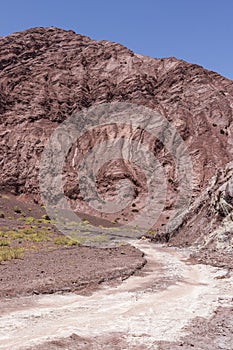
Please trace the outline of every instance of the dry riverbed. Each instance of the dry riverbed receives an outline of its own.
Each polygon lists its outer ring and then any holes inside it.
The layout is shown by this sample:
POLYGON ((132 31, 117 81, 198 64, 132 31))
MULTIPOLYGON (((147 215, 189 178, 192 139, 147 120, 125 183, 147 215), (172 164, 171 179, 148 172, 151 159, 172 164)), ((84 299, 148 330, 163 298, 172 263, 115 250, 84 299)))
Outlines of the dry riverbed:
POLYGON ((72 293, 45 295, 37 295, 1 300, 0 334, 0 349, 8 350, 31 349, 35 350, 76 349, 152 349, 156 350, 169 349, 225 349, 232 350, 233 338, 232 334, 233 286, 233 275, 228 270, 201 264, 193 264, 189 258, 190 252, 176 248, 170 248, 141 241, 137 241, 133 244, 146 254, 147 263, 143 269, 141 274, 132 276, 118 285, 103 284, 101 288, 88 295, 80 295, 72 293))

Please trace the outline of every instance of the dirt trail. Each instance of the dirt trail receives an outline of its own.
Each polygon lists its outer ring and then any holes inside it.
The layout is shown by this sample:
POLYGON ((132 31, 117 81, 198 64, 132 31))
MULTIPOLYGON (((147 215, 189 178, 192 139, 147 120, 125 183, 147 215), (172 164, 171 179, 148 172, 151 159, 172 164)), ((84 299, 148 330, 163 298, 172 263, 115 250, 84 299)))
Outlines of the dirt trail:
MULTIPOLYGON (((10 312, 4 306, 4 302, 1 302, 0 333, 0 349, 14 350, 25 349, 30 346, 35 346, 49 340, 66 337, 74 333, 84 337, 94 337, 116 332, 122 332, 126 334, 129 348, 142 344, 145 349, 150 349, 155 342, 160 340, 171 341, 177 340, 184 335, 182 328, 197 316, 202 317, 209 317, 219 305, 221 298, 221 306, 227 305, 232 296, 233 284, 233 276, 222 278, 228 271, 204 265, 191 265, 187 259, 189 255, 187 251, 152 245, 146 242, 134 242, 135 246, 145 252, 148 263, 145 269, 144 276, 133 276, 115 288, 107 286, 89 296, 82 296, 74 294, 25 297, 13 300, 10 312)), ((155 344, 152 349, 156 349, 155 344)))

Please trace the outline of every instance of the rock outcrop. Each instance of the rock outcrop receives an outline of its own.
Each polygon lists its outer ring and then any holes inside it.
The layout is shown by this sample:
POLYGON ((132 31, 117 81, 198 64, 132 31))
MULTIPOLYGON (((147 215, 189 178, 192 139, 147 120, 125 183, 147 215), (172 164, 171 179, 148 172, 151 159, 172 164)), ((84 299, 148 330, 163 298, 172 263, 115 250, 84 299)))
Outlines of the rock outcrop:
POLYGON ((200 248, 211 248, 221 250, 223 249, 227 253, 232 251, 233 243, 233 162, 229 162, 224 168, 218 170, 215 176, 211 180, 208 186, 196 200, 191 205, 187 214, 183 219, 183 222, 174 231, 170 233, 169 238, 170 242, 182 244, 184 245, 192 243, 192 245, 196 245, 200 248))
MULTIPOLYGON (((209 181, 214 176, 232 160, 233 146, 233 82, 215 73, 204 69, 198 65, 190 64, 175 58, 156 59, 138 55, 119 44, 106 41, 94 41, 87 37, 68 31, 55 28, 34 28, 20 33, 16 33, 0 39, 0 162, 1 166, 0 181, 1 189, 20 195, 31 195, 36 201, 40 201, 38 178, 40 159, 45 144, 54 129, 75 112, 94 105, 116 101, 121 102, 128 102, 148 107, 157 111, 174 125, 185 142, 193 164, 193 205, 203 198, 206 207, 204 219, 198 207, 193 212, 193 219, 188 219, 181 232, 185 232, 191 220, 195 220, 195 237, 205 232, 204 225, 209 227, 208 212, 211 210, 207 203, 211 202, 211 208, 215 208, 218 214, 213 213, 215 223, 217 215, 225 215, 223 207, 214 202, 221 190, 215 186, 210 188, 211 193, 208 198, 209 181)), ((114 189, 119 180, 128 179, 133 183, 135 201, 145 195, 146 189, 141 172, 131 164, 127 164, 123 161, 114 161, 106 165, 99 174, 98 184, 100 193, 114 199, 114 189)), ((157 223, 157 228, 165 224, 170 210, 179 189, 174 162, 167 149, 159 142, 155 140, 152 146, 154 154, 163 166, 168 189, 164 213, 157 223)), ((66 168, 66 179, 65 190, 76 209, 95 215, 99 214, 82 201, 78 184, 74 181, 76 173, 72 166, 68 164, 66 168)), ((103 129, 93 133, 87 133, 74 148, 73 152, 86 151, 103 137, 103 129)), ((136 209, 115 214, 120 224, 131 215, 136 215, 136 209)), ((232 191, 226 186, 224 194, 227 205, 232 205, 230 198, 232 191)), ((124 138, 131 138, 130 129, 124 129, 124 138)), ((114 215, 101 215, 106 219, 113 220, 114 215)), ((114 133, 123 133, 116 124, 114 133)), ((189 229, 187 235, 193 236, 193 231, 189 229)), ((187 238, 188 243, 193 240, 187 238)))

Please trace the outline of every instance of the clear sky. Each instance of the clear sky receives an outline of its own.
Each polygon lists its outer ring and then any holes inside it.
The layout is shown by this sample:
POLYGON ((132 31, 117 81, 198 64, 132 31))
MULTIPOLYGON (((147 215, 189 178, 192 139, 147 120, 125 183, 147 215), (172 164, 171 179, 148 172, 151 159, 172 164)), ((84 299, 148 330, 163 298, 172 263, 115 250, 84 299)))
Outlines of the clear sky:
POLYGON ((66 29, 70 29, 98 40, 104 39, 121 43, 138 53, 153 57, 168 57, 173 56, 190 62, 199 64, 208 69, 213 70, 233 80, 233 0, 112 0, 12 0, 0 0, 0 36, 4 36, 14 32, 37 26, 54 26, 66 29))

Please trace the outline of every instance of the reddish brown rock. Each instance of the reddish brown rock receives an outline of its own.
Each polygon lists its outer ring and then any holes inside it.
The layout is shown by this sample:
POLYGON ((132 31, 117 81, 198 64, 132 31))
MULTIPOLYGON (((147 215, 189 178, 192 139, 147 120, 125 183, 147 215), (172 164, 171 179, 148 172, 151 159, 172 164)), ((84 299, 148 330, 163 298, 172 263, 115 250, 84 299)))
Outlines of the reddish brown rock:
MULTIPOLYGON (((207 187, 209 180, 232 159, 233 82, 215 73, 174 58, 156 59, 138 55, 119 44, 102 41, 95 41, 73 32, 54 28, 35 28, 20 33, 16 33, 0 39, 0 118, 1 123, 0 140, 0 161, 1 165, 0 184, 2 189, 11 191, 18 195, 29 194, 39 201, 38 172, 42 151, 47 139, 59 124, 75 112, 98 103, 117 101, 125 101, 149 107, 158 111, 175 126, 186 143, 193 163, 194 189, 193 194, 194 198, 200 196, 207 187)), ((133 182, 136 201, 140 202, 146 192, 141 172, 130 165, 117 161, 107 165, 99 175, 99 191, 111 198, 114 194, 114 187, 119 180, 127 178, 133 182)), ((169 153, 158 141, 153 144, 155 154, 163 166, 167 178, 168 190, 165 213, 158 222, 159 227, 166 221, 166 211, 172 207, 179 186, 177 182, 174 164, 169 153)), ((90 214, 97 214, 84 203, 82 203, 78 185, 74 181, 76 175, 71 166, 67 165, 66 192, 78 210, 85 210, 90 214)), ((88 133, 79 144, 80 150, 85 150, 93 144, 93 134, 88 133)), ((126 211, 120 218, 121 223, 125 217, 133 214, 126 211)), ((106 219, 113 220, 113 215, 104 215, 106 219)), ((125 137, 130 137, 130 132, 124 129, 125 137)), ((123 132, 116 125, 116 133, 123 132)))

